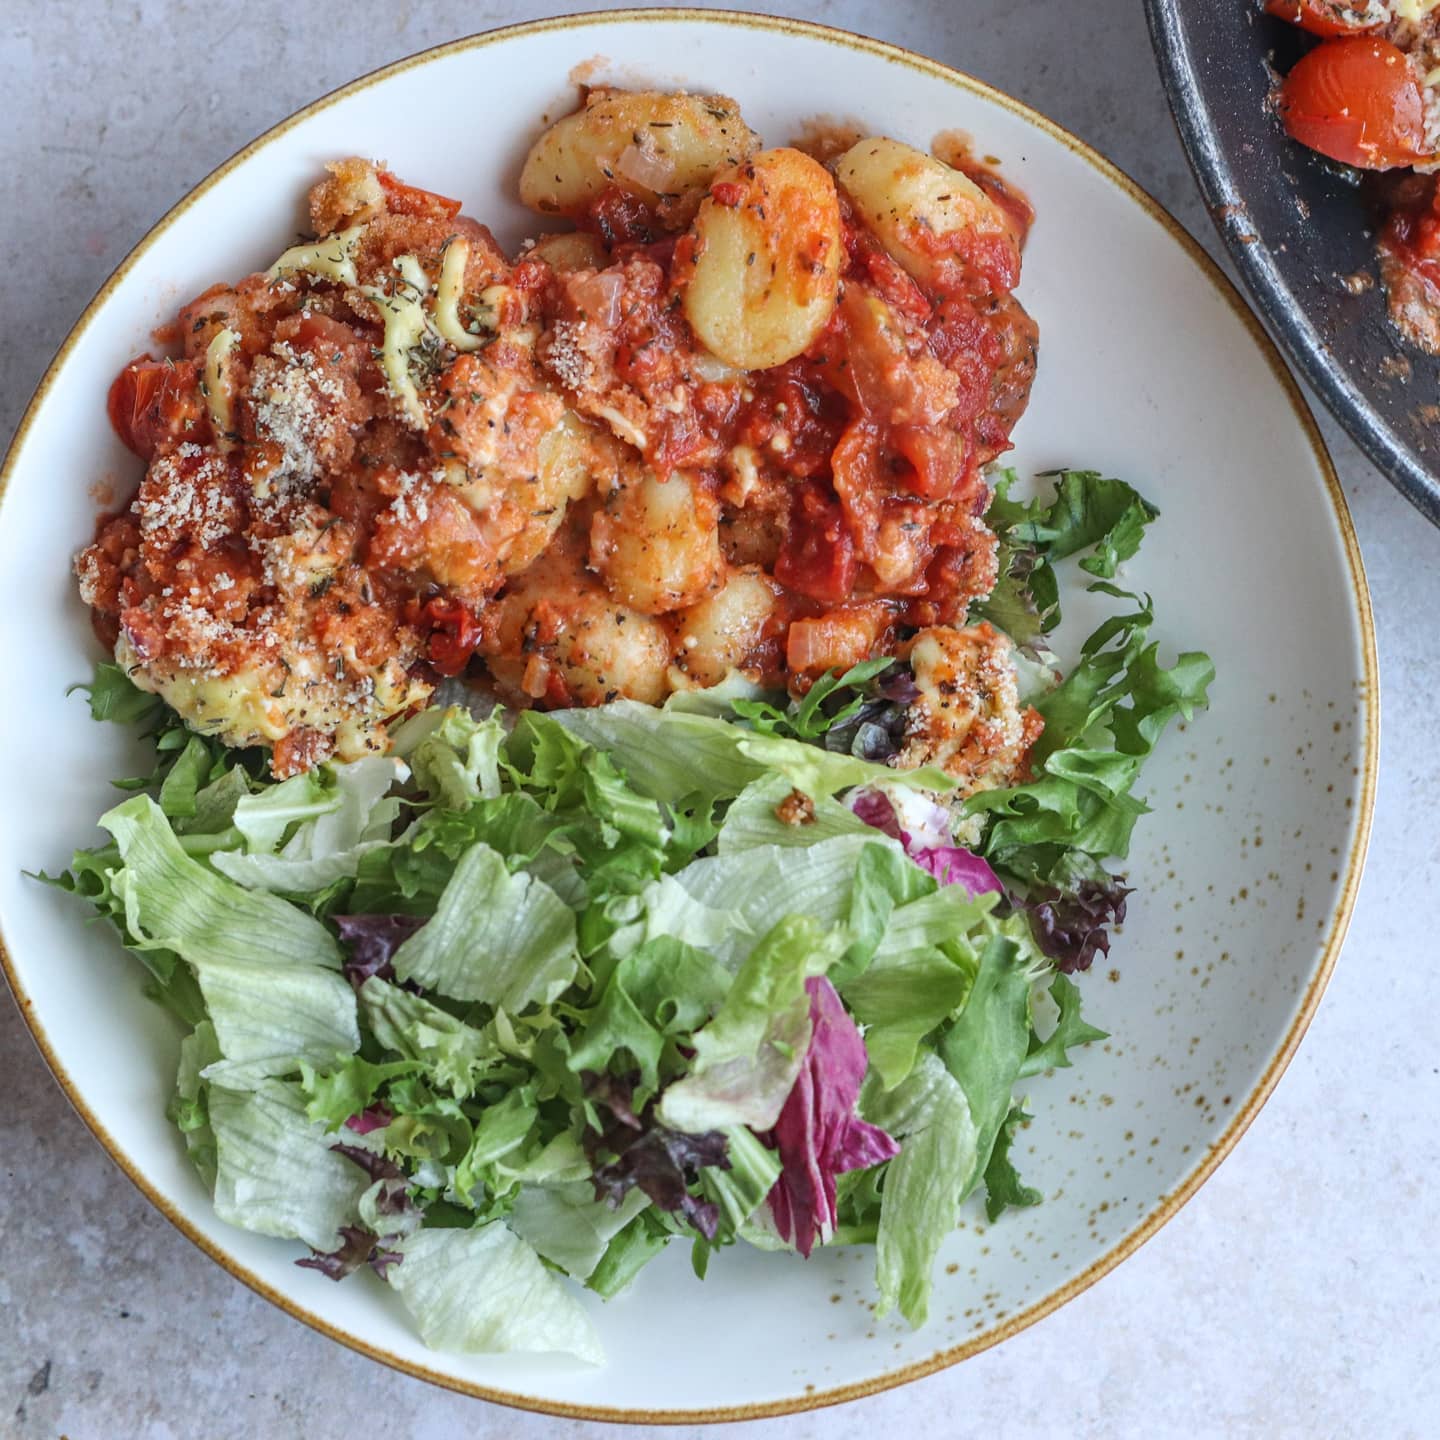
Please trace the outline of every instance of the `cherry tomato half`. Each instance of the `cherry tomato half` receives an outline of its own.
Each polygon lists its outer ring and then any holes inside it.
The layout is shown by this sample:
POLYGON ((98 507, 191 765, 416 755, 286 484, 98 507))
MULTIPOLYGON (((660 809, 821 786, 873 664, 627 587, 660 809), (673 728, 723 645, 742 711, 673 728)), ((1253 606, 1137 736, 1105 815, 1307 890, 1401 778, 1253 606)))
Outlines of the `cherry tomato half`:
POLYGON ((1284 79, 1276 105, 1288 132, 1295 139, 1330 158, 1365 169, 1382 170, 1411 164, 1426 158, 1424 100, 1420 80, 1406 55, 1392 44, 1375 36, 1329 40, 1302 57, 1284 79))
POLYGON ((1384 18, 1369 18, 1373 11, 1369 0, 1267 0, 1265 8, 1267 12, 1314 34, 1326 37, 1357 36, 1379 29, 1386 23, 1384 18))
POLYGON ((136 358, 122 370, 110 388, 106 407, 114 430, 125 445, 146 461, 152 459, 163 442, 184 439, 203 441, 209 439, 209 427, 200 392, 197 361, 155 361, 146 355, 136 358))
POLYGON ((424 622, 433 627, 429 636, 428 651, 430 662, 440 673, 449 676, 458 675, 465 669, 480 638, 479 626, 472 612, 458 600, 436 597, 426 603, 421 613, 424 622))

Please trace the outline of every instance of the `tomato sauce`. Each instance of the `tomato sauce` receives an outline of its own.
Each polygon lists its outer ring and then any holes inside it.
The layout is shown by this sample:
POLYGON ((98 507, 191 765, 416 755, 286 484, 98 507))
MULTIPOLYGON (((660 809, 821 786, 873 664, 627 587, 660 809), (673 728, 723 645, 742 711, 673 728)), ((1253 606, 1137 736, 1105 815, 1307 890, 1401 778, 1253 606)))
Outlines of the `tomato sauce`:
POLYGON ((485 675, 511 704, 590 704, 622 694, 649 701, 736 669, 801 692, 826 669, 890 650, 916 626, 963 623, 970 602, 994 585, 996 542, 981 518, 989 498, 983 467, 1007 448, 1035 374, 1037 328, 1011 293, 1032 211, 996 174, 958 156, 1007 219, 1000 236, 937 239, 938 281, 924 289, 843 203, 839 303, 808 350, 768 370, 738 371, 699 346, 680 303, 695 261, 694 234, 672 235, 636 196, 613 186, 595 195, 579 221, 590 248, 547 251, 544 241, 510 261, 458 203, 358 161, 341 161, 311 197, 320 243, 267 273, 212 287, 183 308, 167 335, 181 354, 133 359, 112 385, 107 406, 117 435, 149 468, 133 504, 103 524, 76 565, 99 632, 147 686, 232 743, 269 743, 277 776, 385 747, 385 721, 425 701, 440 676, 485 675), (454 314, 441 324, 441 278, 456 252, 464 256, 454 314), (645 586, 621 578, 623 566, 652 577, 645 586))

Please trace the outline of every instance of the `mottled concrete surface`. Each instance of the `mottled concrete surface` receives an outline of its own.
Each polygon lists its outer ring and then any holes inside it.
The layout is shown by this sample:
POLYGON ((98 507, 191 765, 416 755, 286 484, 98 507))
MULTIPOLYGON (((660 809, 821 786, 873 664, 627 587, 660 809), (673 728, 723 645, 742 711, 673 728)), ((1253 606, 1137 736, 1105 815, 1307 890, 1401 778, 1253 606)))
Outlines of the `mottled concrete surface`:
MULTIPOLYGON (((1331 427, 1327 428, 1369 565, 1379 627, 1386 707, 1383 767, 1370 868, 1346 953, 1309 1037, 1276 1096, 1206 1189, 1144 1250, 1103 1283, 1030 1331, 942 1376, 839 1410, 754 1425, 754 1436, 840 1440, 877 1434, 1009 1436, 1434 1436, 1440 1423, 1440 1308, 1434 1247, 1440 1070, 1434 1016, 1435 929, 1428 905, 1440 891, 1440 775, 1433 698, 1440 690, 1440 540, 1331 427)), ((619 1429, 510 1414, 383 1370, 290 1321, 227 1277, 149 1208, 90 1138, 39 1061, 8 999, 0 1003, 0 1435, 85 1440, 373 1435, 412 1437, 582 1435, 591 1440, 619 1429)), ((0 438, 7 437, 50 355, 99 283, 153 220, 228 154, 302 103, 368 69, 428 45, 505 22, 585 5, 252 1, 246 4, 12 0, 0 9, 0 317, 0 438)), ((1138 0, 1016 6, 1012 0, 822 0, 774 8, 868 32, 931 53, 1030 101, 1104 150, 1214 246, 1157 83, 1138 0)))

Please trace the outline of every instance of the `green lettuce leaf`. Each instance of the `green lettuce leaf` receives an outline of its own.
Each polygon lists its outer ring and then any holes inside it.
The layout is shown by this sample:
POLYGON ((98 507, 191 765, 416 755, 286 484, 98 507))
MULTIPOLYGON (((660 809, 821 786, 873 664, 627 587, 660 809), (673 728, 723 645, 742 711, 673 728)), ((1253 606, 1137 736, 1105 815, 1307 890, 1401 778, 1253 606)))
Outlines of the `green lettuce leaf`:
POLYGON ((98 823, 114 837, 124 864, 115 881, 123 877, 125 914, 135 937, 167 948, 197 967, 211 960, 250 962, 259 950, 272 966, 325 966, 338 971, 342 962, 338 944, 321 923, 289 903, 268 894, 248 892, 187 856, 153 798, 138 795, 103 815, 98 823))
POLYGON ((701 1188, 720 1210, 722 1230, 733 1234, 740 1231, 764 1202, 780 1177, 782 1166, 778 1152, 763 1144, 752 1131, 744 1127, 729 1127, 725 1131, 729 1164, 727 1169, 707 1165, 700 1173, 701 1188))
POLYGON ((388 1279, 411 1314, 426 1344, 436 1349, 461 1353, 562 1352, 599 1365, 604 1354, 592 1325, 578 1301, 544 1267, 534 1250, 500 1221, 469 1229, 423 1229, 397 1245, 404 1259, 389 1271, 388 1279))
POLYGON ((167 1110, 167 1116, 181 1133, 191 1160, 205 1185, 213 1192, 218 1162, 215 1135, 209 1119, 208 1098, 201 1072, 221 1058, 213 1026, 204 1020, 181 1040, 175 1093, 167 1110))
POLYGON ((989 818, 981 852, 995 867, 1030 884, 1061 886, 1081 851, 1097 866, 1101 857, 1127 855, 1134 822, 1149 808, 1130 791, 1165 727, 1177 717, 1189 718, 1205 701, 1214 670, 1209 658, 1197 652, 1182 654, 1171 668, 1158 664, 1158 645, 1148 639, 1154 615, 1150 604, 1100 581, 1090 588, 1137 603, 1138 609, 1106 620, 1084 643, 1080 660, 1059 687, 1036 703, 1046 725, 1031 757, 1037 778, 1016 787, 980 792, 966 800, 967 813, 989 818))
POLYGON ((614 1237, 651 1203, 640 1188, 630 1189, 616 1209, 595 1198, 594 1187, 587 1181, 556 1185, 525 1185, 517 1192, 508 1222, 511 1228, 541 1256, 579 1281, 589 1280, 614 1237))
POLYGON ((472 846, 458 862, 429 922, 397 948, 392 961, 398 978, 461 1000, 480 1001, 516 1014, 535 1003, 547 1004, 563 992, 575 975, 578 962, 574 914, 549 886, 525 873, 511 874, 501 854, 482 843, 472 846))
POLYGON ((321 1063, 359 1048, 359 1035, 353 992, 337 972, 341 958, 335 940, 318 921, 274 896, 243 890, 186 855, 153 798, 139 795, 104 815, 100 822, 114 837, 124 865, 110 879, 124 905, 125 925, 134 946, 171 952, 193 965, 224 1059, 249 1066, 252 1074, 285 1073, 300 1059, 321 1063))
POLYGON ((246 839, 245 851, 215 851, 209 862, 225 876, 247 887, 297 895, 318 891, 355 874, 363 855, 390 843, 390 830, 399 813, 399 800, 388 792, 408 773, 391 758, 374 756, 343 764, 325 765, 266 790, 238 798, 230 820, 246 839), (287 798, 281 794, 294 785, 287 798))
POLYGON ((662 1252, 672 1237, 672 1232, 659 1222, 657 1211, 652 1206, 630 1221, 610 1242, 602 1258, 587 1281, 589 1288, 606 1300, 612 1299, 630 1286, 642 1268, 662 1252))
POLYGON ((921 1326, 927 1317, 934 1262, 942 1244, 958 1225, 961 1197, 976 1167, 979 1137, 964 1090, 934 1054, 926 1050, 903 1083, 887 1093, 868 1079, 861 1096, 860 1112, 901 1142, 901 1151, 886 1167, 876 1239, 876 1271, 880 1315, 897 1306, 912 1326, 921 1326))
POLYGON ((718 1013, 690 1041, 695 1054, 688 1075, 665 1088, 659 1104, 659 1119, 673 1130, 694 1133, 745 1125, 761 1131, 772 1128, 796 1079, 811 1038, 810 999, 804 983, 809 976, 825 973, 843 943, 807 915, 792 915, 778 922, 744 960, 718 1013))
POLYGON ((1022 1106, 1016 1105, 1010 1111, 1000 1130, 984 1175, 986 1190, 986 1215, 991 1224, 995 1222, 1007 1207, 1022 1208, 1036 1206, 1044 1201, 1041 1192, 1023 1183, 1010 1157, 1011 1148, 1018 1128, 1027 1123, 1029 1119, 1022 1106))
POLYGON ((364 1021, 380 1045, 404 1059, 422 1064, 432 1082, 461 1101, 473 1093, 481 1073, 502 1055, 495 1036, 467 1024, 421 996, 373 976, 361 985, 359 1000, 364 1021))
POLYGON ((226 1222, 264 1235, 300 1239, 318 1251, 332 1251, 338 1246, 340 1226, 355 1221, 359 1197, 371 1182, 363 1170, 332 1148, 334 1138, 306 1115, 305 1098, 297 1086, 267 1079, 249 1093, 212 1088, 209 1093, 209 1119, 215 1135, 218 1161, 214 1195, 216 1212, 226 1222))
POLYGON ((972 606, 971 619, 987 619, 1022 646, 1044 651, 1044 637, 1061 622, 1059 585, 1053 562, 1093 547, 1094 553, 1079 561, 1081 568, 1103 579, 1113 579, 1120 562, 1136 554, 1146 526, 1160 513, 1126 483, 1089 471, 1060 471, 1044 477, 1055 481, 1053 495, 1026 503, 1009 499, 1016 478, 1013 471, 1002 471, 985 518, 998 537, 998 578, 990 597, 972 606))
POLYGON ((605 983, 595 1006, 579 1015, 583 1030, 574 1043, 569 1061, 570 1070, 605 1072, 614 1061, 628 1055, 641 1072, 643 1090, 652 1094, 660 1085, 660 1061, 668 1038, 688 1035, 701 1027, 720 1006, 731 983, 731 975, 710 954, 673 937, 664 935, 645 941, 620 959, 605 983))
POLYGON ((637 790, 658 800, 670 801, 699 793, 714 799, 733 797, 751 783, 773 773, 782 775, 795 787, 814 797, 832 796, 840 790, 881 780, 942 791, 954 788, 954 779, 935 769, 900 771, 793 739, 760 734, 712 716, 623 700, 595 708, 561 711, 551 717, 580 739, 609 754, 637 790))
POLYGON ((1062 974, 1055 974, 1047 992, 1058 1009, 1058 1017, 1054 1028, 1042 1042, 1038 1034, 1032 1033, 1027 1053, 1018 1073, 1021 1078, 1035 1075, 1051 1068, 1068 1068, 1072 1063, 1068 1051, 1072 1048, 1108 1038, 1108 1033, 1087 1023, 1081 1016, 1081 996, 1079 988, 1062 974))
POLYGON ((803 824, 788 824, 777 817, 776 808, 792 794, 795 787, 784 775, 767 775, 748 784, 728 807, 716 840, 718 852, 722 855, 773 845, 803 848, 842 835, 862 835, 874 839, 878 833, 843 803, 827 797, 812 800, 814 818, 803 824))
POLYGON ((687 928, 707 912, 720 915, 727 933, 720 937, 713 928, 707 932, 706 946, 727 965, 737 966, 780 915, 803 914, 814 918, 825 931, 836 931, 847 919, 858 870, 867 847, 893 847, 898 855, 898 844, 868 827, 866 834, 844 834, 803 848, 784 845, 764 846, 698 859, 671 877, 674 886, 704 910, 689 914, 681 903, 651 912, 646 923, 688 940, 693 932, 687 928))
POLYGON ((968 1194, 980 1180, 1011 1104, 1011 1091, 1027 1055, 1031 1032, 1029 1002, 1033 971, 1027 965, 1025 952, 1014 937, 998 934, 991 937, 980 952, 978 970, 963 1009, 940 1041, 939 1053, 947 1069, 964 1090, 974 1134, 975 1163, 964 1181, 962 1196, 968 1194))
POLYGON ((409 762, 416 784, 440 805, 462 811, 478 798, 494 799, 501 794, 500 758, 506 735, 502 712, 496 711, 484 720, 476 720, 469 712, 457 706, 428 709, 396 729, 392 743, 393 752, 409 762))

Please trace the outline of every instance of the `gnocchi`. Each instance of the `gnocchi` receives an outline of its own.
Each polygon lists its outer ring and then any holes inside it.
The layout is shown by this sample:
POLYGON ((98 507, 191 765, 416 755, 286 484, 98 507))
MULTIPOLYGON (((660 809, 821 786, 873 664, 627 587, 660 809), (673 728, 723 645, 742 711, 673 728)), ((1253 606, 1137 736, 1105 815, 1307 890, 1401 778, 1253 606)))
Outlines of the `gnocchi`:
POLYGON ((691 604, 720 586, 723 566, 719 540, 717 502, 695 479, 680 471, 663 480, 649 470, 613 489, 590 525, 590 567, 600 574, 611 594, 622 603, 648 614, 663 614, 691 604))
MULTIPOLYGON (((456 199, 408 184, 371 160, 339 160, 311 191, 311 229, 266 270, 196 296, 167 330, 181 354, 131 361, 113 384, 106 408, 118 433, 149 469, 139 495, 77 559, 82 592, 106 641, 130 645, 148 689, 190 672, 215 679, 220 691, 171 689, 191 723, 210 725, 222 689, 260 705, 277 777, 350 749, 356 724, 366 746, 383 744, 385 717, 424 699, 439 676, 488 673, 506 704, 580 705, 624 697, 650 702, 740 676, 801 694, 825 671, 906 648, 899 637, 959 624, 996 582, 997 538, 985 525, 985 464, 1005 449, 1035 372, 1036 330, 1012 295, 1029 204, 957 145, 934 160, 896 141, 814 126, 789 147, 766 148, 727 98, 597 88, 536 140, 522 168, 521 198, 544 216, 536 239, 511 252, 456 199), (302 708, 300 686, 324 676, 326 706, 302 708)), ((990 658, 953 655, 943 637, 914 647, 935 724, 906 738, 980 774, 1014 741, 1012 715, 984 713, 990 658), (961 728, 949 678, 976 691, 975 720, 961 728)))
POLYGON ((672 619, 677 657, 672 683, 675 689, 718 685, 733 669, 758 670, 768 667, 756 664, 757 653, 768 637, 767 632, 781 623, 778 586, 758 565, 731 570, 722 587, 706 599, 675 614, 672 619))
POLYGON ((739 369, 760 369, 782 364, 805 351, 828 322, 836 304, 843 251, 838 197, 833 179, 822 165, 797 150, 783 148, 765 151, 717 176, 693 223, 694 255, 683 293, 685 314, 696 336, 716 357, 739 369))
POLYGON ((955 270, 970 266, 982 271, 988 284, 1010 286, 1019 269, 1019 239, 998 206, 969 177, 936 159, 893 139, 878 137, 861 140, 836 161, 836 177, 888 254, 922 285, 933 291, 948 286, 955 270))
POLYGON ((670 636, 661 622, 616 602, 595 578, 584 571, 574 526, 569 528, 525 573, 513 580, 487 616, 487 635, 483 644, 489 668, 504 691, 522 703, 541 701, 593 705, 621 697, 657 704, 668 691, 667 672, 671 657, 670 636))
POLYGON ((546 261, 559 275, 587 269, 601 270, 609 263, 605 248, 596 237, 582 230, 543 236, 525 252, 522 258, 532 258, 546 261))
POLYGON ((646 203, 665 227, 682 230, 693 214, 714 172, 748 158, 758 147, 758 139, 745 124, 735 102, 724 97, 594 89, 588 92, 583 108, 551 125, 537 140, 524 161, 519 184, 521 202, 540 213, 581 218, 590 202, 612 186, 646 203))

